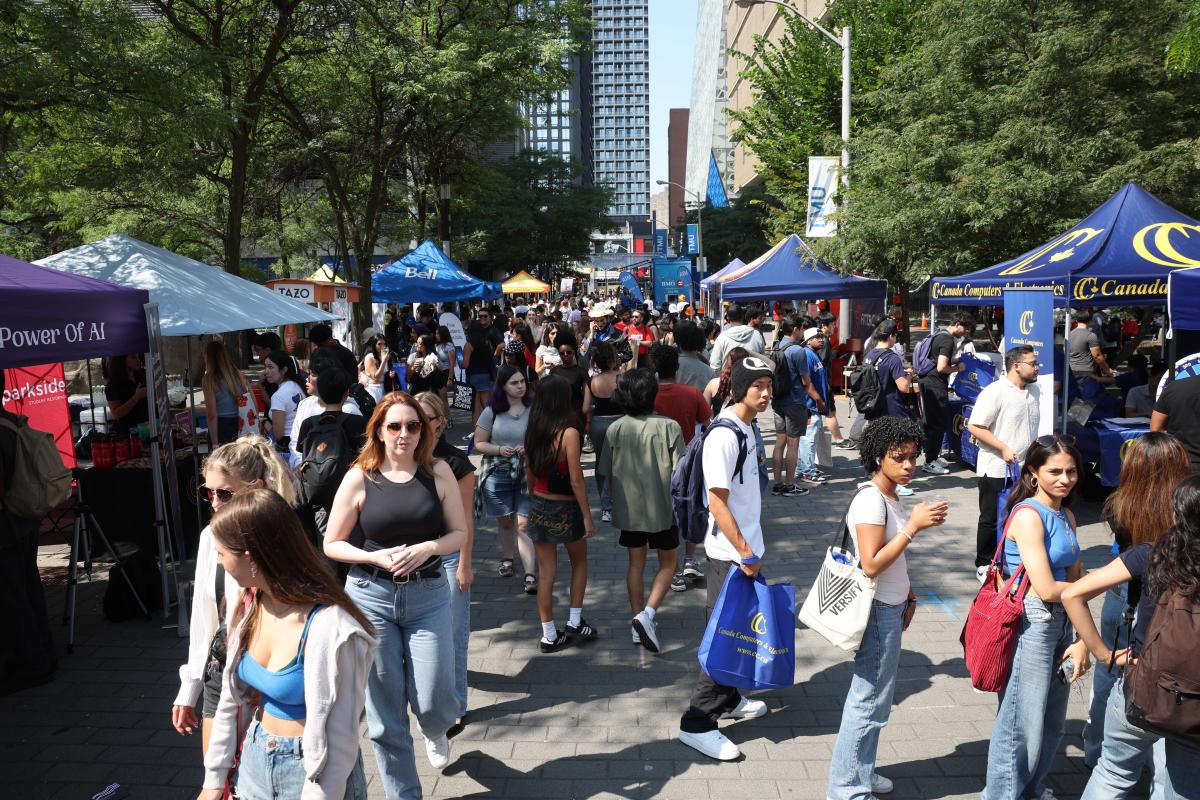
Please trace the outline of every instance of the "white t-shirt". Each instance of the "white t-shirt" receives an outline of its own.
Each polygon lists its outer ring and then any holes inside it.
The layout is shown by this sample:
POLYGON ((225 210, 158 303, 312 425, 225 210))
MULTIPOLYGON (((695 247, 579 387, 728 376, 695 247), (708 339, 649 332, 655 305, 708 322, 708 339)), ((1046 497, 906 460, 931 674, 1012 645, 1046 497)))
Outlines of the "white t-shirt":
POLYGON ((561 357, 556 347, 548 344, 538 346, 535 356, 541 358, 543 363, 543 369, 541 375, 548 375, 551 367, 562 364, 561 357))
MULTIPOLYGON (((888 543, 898 535, 898 531, 907 523, 907 514, 899 500, 888 499, 873 482, 865 482, 858 486, 868 488, 858 493, 850 505, 847 515, 847 522, 856 554, 858 550, 858 539, 857 524, 885 525, 884 545, 888 543)), ((903 552, 890 567, 876 577, 876 600, 891 605, 901 604, 907 600, 910 586, 906 562, 906 556, 903 552)))
MULTIPOLYGON (((761 557, 765 550, 761 525, 761 496, 755 437, 752 428, 741 420, 731 407, 720 412, 718 419, 731 419, 745 433, 747 454, 739 479, 733 477, 739 451, 738 438, 733 431, 719 428, 708 434, 703 446, 702 465, 706 492, 711 489, 729 489, 728 506, 740 529, 741 534, 756 556, 761 557)), ((706 554, 709 558, 740 563, 742 557, 723 533, 716 529, 716 522, 710 512, 708 534, 704 543, 706 554)))
MULTIPOLYGON (((307 396, 299 403, 294 412, 292 424, 290 428, 290 438, 289 447, 293 456, 293 462, 298 464, 302 455, 297 449, 297 445, 300 429, 305 420, 319 415, 324 411, 317 396, 307 396)), ((361 411, 356 401, 348 396, 341 409, 344 413, 357 415, 361 416, 361 411)))
MULTIPOLYGON (((1037 436, 1040 422, 1039 387, 1034 383, 1024 390, 1018 389, 1005 375, 982 389, 975 403, 968 423, 987 428, 995 437, 1015 451, 1019 461, 1023 460, 1028 447, 1037 436)), ((982 477, 1006 478, 1006 465, 999 452, 980 441, 975 474, 982 477)))

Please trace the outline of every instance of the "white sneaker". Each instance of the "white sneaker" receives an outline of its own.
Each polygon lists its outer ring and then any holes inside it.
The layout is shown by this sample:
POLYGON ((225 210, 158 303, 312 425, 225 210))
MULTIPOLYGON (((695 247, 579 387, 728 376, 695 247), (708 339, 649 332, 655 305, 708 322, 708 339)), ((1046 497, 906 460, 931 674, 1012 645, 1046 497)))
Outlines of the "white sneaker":
POLYGON ((871 792, 878 795, 891 793, 894 789, 894 785, 891 780, 878 774, 873 774, 871 781, 871 792))
POLYGON ((949 469, 935 461, 924 464, 922 471, 929 474, 938 475, 945 475, 949 473, 949 469))
POLYGON ((427 757, 431 766, 437 770, 442 770, 449 764, 451 747, 449 738, 445 735, 433 739, 425 738, 425 745, 427 757))
POLYGON ((660 653, 660 647, 655 622, 643 611, 636 615, 633 619, 632 624, 639 637, 640 643, 648 650, 654 653, 660 653))
POLYGON ((914 494, 914 490, 907 486, 898 484, 895 489, 897 496, 904 497, 911 496, 914 494))
POLYGON ((740 748, 717 730, 713 730, 703 733, 692 733, 680 731, 678 737, 679 741, 695 749, 708 757, 723 761, 731 761, 741 757, 740 748))
POLYGON ((612 515, 610 511, 605 510, 601 512, 601 522, 611 523, 612 519, 612 515))
POLYGON ((641 638, 636 627, 631 625, 631 631, 632 643, 636 645, 641 645, 641 638))
POLYGON ((761 717, 767 714, 768 708, 765 702, 746 697, 742 697, 738 705, 732 710, 722 715, 721 719, 739 719, 743 720, 757 718, 761 717))
POLYGON ((981 586, 986 580, 990 565, 984 565, 976 568, 976 577, 981 586))

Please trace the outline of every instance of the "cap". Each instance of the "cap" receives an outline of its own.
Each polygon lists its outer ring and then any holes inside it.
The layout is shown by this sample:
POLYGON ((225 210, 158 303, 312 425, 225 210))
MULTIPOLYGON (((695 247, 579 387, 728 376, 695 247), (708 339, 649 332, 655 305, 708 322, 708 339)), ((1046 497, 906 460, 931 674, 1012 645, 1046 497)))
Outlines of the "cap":
POLYGON ((811 327, 803 331, 803 341, 806 343, 812 339, 823 335, 818 327, 811 327))
POLYGON ((613 314, 613 310, 609 304, 601 302, 593 305, 589 311, 589 318, 596 319, 603 318, 613 314))

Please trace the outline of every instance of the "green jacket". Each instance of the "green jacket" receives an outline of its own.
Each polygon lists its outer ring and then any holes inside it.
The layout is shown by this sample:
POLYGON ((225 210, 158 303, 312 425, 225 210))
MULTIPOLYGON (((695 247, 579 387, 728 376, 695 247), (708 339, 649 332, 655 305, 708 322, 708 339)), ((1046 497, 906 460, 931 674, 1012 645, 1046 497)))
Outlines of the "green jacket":
POLYGON ((671 473, 685 450, 681 428, 676 421, 655 412, 643 417, 622 416, 608 428, 603 449, 597 463, 597 474, 609 477, 611 485, 613 525, 619 529, 652 532, 667 530, 674 525, 670 492, 671 473))

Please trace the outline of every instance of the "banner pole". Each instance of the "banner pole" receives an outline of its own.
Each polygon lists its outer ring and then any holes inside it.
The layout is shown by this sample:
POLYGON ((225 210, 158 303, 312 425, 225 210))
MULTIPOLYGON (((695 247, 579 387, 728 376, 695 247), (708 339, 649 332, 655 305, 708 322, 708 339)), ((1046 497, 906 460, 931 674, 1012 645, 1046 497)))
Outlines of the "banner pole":
POLYGON ((1071 271, 1067 269, 1064 295, 1065 301, 1063 354, 1064 358, 1064 371, 1062 387, 1062 415, 1060 421, 1062 434, 1067 432, 1067 426, 1069 403, 1070 364, 1069 335, 1072 324, 1072 318, 1070 305, 1071 285, 1071 271))

